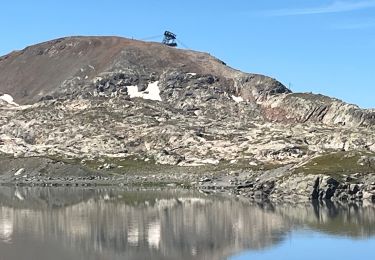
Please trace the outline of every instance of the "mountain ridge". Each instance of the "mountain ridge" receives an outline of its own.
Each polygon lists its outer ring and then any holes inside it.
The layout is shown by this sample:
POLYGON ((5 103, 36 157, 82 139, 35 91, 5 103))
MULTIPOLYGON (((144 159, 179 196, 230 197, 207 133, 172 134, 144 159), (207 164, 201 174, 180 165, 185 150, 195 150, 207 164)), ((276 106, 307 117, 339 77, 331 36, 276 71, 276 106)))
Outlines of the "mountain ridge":
POLYGON ((303 122, 311 119, 320 122, 338 124, 368 125, 374 123, 375 117, 372 110, 362 110, 358 107, 325 96, 304 94, 303 98, 311 107, 304 107, 297 103, 301 102, 301 94, 293 93, 287 88, 276 80, 263 75, 242 72, 229 67, 223 62, 207 53, 172 48, 158 43, 137 41, 119 37, 105 36, 90 37, 84 36, 75 36, 56 39, 27 47, 22 50, 0 57, 0 91, 11 95, 18 104, 31 104, 46 98, 56 98, 66 94, 68 88, 70 92, 80 92, 78 88, 92 83, 97 78, 109 73, 121 73, 131 79, 131 84, 144 85, 139 88, 144 90, 149 79, 159 79, 166 70, 173 70, 188 73, 195 73, 215 76, 217 81, 223 81, 219 87, 228 91, 230 95, 241 97, 243 101, 259 103, 265 118, 272 121, 303 122), (339 115, 330 116, 331 120, 324 120, 325 115, 329 112, 338 110, 339 115), (293 94, 284 98, 281 94, 293 94), (296 106, 300 107, 299 111, 295 110, 296 106), (343 118, 340 113, 346 113, 343 118))

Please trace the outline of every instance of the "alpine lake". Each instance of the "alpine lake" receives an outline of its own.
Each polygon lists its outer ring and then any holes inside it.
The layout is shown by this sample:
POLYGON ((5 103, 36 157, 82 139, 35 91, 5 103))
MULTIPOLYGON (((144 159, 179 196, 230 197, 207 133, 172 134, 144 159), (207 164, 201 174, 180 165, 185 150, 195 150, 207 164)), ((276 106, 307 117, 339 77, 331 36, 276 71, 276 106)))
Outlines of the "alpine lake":
POLYGON ((196 259, 227 259, 232 260, 255 259, 321 259, 375 259, 375 206, 370 203, 366 204, 350 203, 340 204, 328 202, 295 204, 287 203, 257 203, 232 197, 208 195, 193 191, 159 188, 155 189, 95 188, 68 188, 64 187, 44 188, 3 186, 0 190, 0 260, 71 260, 164 259, 173 260, 196 259))

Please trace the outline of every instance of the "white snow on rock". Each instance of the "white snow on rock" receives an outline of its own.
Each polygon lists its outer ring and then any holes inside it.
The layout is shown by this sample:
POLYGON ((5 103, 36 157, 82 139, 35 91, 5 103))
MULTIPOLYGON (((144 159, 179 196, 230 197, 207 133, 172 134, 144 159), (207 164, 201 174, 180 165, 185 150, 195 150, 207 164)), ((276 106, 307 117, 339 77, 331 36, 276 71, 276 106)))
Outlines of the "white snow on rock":
POLYGON ((12 96, 8 94, 4 94, 0 96, 0 100, 2 100, 8 103, 9 104, 17 106, 19 106, 18 104, 14 102, 14 100, 12 96))
POLYGON ((241 96, 237 97, 233 95, 231 96, 233 100, 237 103, 243 102, 244 101, 242 97, 241 96))
POLYGON ((128 86, 127 88, 130 98, 134 98, 139 97, 146 99, 158 101, 162 101, 160 94, 160 90, 158 86, 159 81, 154 81, 156 82, 149 83, 149 84, 146 90, 139 92, 137 86, 128 86))

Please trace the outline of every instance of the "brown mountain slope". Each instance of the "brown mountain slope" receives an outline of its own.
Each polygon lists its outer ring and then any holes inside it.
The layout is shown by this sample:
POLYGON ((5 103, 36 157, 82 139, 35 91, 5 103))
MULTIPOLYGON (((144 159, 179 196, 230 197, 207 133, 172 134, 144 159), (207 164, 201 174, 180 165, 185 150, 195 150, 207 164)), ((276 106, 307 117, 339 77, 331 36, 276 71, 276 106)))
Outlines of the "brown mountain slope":
MULTIPOLYGON (((21 51, 13 52, 0 58, 0 91, 11 94, 18 104, 34 103, 44 96, 52 94, 62 87, 64 82, 77 76, 82 76, 88 83, 101 73, 113 71, 117 69, 130 69, 139 74, 148 74, 155 73, 160 75, 164 71, 171 68, 187 72, 205 74, 212 74, 219 77, 233 78, 242 73, 228 67, 217 59, 205 53, 175 49, 156 43, 143 42, 116 37, 68 37, 47 42, 28 47, 21 51)), ((261 79, 265 78, 258 75, 261 79)))
POLYGON ((212 92, 202 101, 215 99, 222 103, 221 98, 240 97, 240 102, 248 102, 265 119, 269 121, 288 122, 322 122, 326 124, 337 124, 353 126, 364 126, 375 125, 375 111, 363 110, 354 105, 350 105, 335 99, 319 95, 293 93, 279 82, 266 76, 246 73, 228 67, 225 63, 206 53, 173 48, 157 43, 143 42, 117 37, 67 37, 46 42, 28 47, 21 51, 13 52, 0 58, 0 93, 10 94, 18 104, 31 104, 46 98, 58 98, 94 95, 96 91, 103 95, 106 90, 128 94, 129 86, 137 86, 140 92, 145 90, 150 82, 158 81, 163 101, 169 102, 171 106, 176 107, 176 100, 186 102, 187 96, 191 97, 191 91, 186 90, 193 85, 199 86, 194 91, 196 95, 203 85, 212 87, 212 92), (176 89, 184 89, 183 93, 176 93, 176 89))

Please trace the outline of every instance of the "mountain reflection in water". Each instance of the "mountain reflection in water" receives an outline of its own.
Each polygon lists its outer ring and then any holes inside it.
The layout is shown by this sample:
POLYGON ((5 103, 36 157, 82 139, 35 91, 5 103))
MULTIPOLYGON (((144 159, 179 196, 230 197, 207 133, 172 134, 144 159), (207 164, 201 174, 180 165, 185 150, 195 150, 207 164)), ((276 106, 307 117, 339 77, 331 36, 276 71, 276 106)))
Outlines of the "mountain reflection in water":
POLYGON ((222 259, 245 250, 258 250, 273 246, 284 240, 291 231, 306 228, 334 235, 346 236, 358 238, 366 238, 375 234, 375 209, 373 205, 356 205, 318 204, 290 205, 255 204, 230 198, 207 196, 198 193, 177 191, 126 191, 119 189, 14 188, 0 187, 0 260, 45 259, 222 259))

